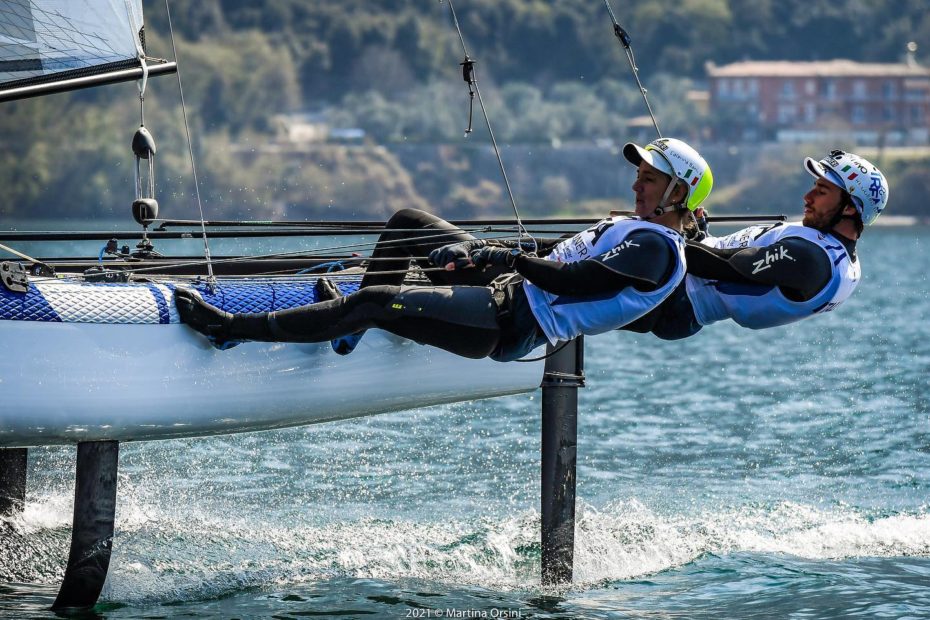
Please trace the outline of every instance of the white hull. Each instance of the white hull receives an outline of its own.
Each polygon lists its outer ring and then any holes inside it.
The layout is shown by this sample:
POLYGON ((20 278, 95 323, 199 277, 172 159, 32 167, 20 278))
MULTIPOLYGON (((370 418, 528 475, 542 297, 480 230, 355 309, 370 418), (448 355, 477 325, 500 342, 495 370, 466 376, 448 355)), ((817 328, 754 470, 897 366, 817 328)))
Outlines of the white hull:
POLYGON ((353 354, 343 357, 332 352, 328 344, 245 343, 225 351, 216 350, 201 335, 181 324, 112 324, 0 321, 0 342, 4 348, 0 366, 0 447, 26 447, 103 440, 135 441, 256 431, 343 419, 424 406, 531 391, 540 385, 544 362, 503 364, 489 360, 469 360, 376 330, 369 331, 353 354))

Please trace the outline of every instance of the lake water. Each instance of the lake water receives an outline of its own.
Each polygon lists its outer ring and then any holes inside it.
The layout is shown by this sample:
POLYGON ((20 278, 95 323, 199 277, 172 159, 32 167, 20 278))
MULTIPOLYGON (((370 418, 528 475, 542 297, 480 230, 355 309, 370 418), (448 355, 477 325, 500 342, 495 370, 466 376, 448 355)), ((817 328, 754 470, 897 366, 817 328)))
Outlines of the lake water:
MULTIPOLYGON (((929 228, 870 229, 859 245, 864 279, 853 297, 835 312, 788 327, 756 332, 721 323, 678 343, 622 332, 587 339, 587 386, 580 395, 575 579, 569 588, 549 589, 539 586, 539 392, 488 401, 437 407, 353 421, 256 434, 121 445, 116 534, 109 578, 96 614, 106 618, 216 617, 221 618, 476 618, 765 618, 930 617, 930 278, 929 228)), ((69 546, 74 449, 31 449, 27 511, 0 531, 0 617, 48 617, 69 546)))

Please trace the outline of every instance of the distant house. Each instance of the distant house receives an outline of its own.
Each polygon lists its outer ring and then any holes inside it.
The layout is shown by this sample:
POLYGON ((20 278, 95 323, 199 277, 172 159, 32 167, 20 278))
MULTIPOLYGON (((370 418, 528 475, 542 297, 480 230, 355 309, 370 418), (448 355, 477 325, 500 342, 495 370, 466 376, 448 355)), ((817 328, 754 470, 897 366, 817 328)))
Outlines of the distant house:
POLYGON ((719 66, 708 64, 710 103, 709 110, 715 125, 715 138, 731 140, 776 140, 785 142, 818 140, 830 135, 852 136, 858 144, 927 144, 930 139, 930 70, 911 61, 904 63, 860 63, 847 60, 813 62, 749 61, 719 66))
POLYGON ((350 143, 363 141, 365 137, 365 132, 362 128, 346 127, 332 127, 328 120, 327 115, 323 112, 300 112, 302 113, 281 114, 274 117, 278 142, 293 145, 304 145, 312 143, 333 142, 350 143))
POLYGON ((276 127, 277 138, 279 142, 294 144, 301 144, 323 142, 327 141, 330 130, 325 114, 304 112, 303 113, 281 114, 272 117, 276 127))

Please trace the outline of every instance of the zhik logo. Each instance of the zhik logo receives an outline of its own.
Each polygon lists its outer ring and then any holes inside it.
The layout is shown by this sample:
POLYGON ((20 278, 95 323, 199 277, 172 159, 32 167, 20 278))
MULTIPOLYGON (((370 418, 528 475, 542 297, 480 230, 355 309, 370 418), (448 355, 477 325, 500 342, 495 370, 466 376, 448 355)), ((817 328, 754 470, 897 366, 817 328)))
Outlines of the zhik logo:
POLYGON ((603 260, 606 260, 618 254, 623 250, 629 247, 640 247, 640 245, 633 242, 629 240, 624 240, 619 244, 603 255, 603 260))
POLYGON ((789 255, 785 247, 780 247, 774 252, 766 251, 765 256, 761 259, 753 263, 754 268, 751 274, 756 274, 771 267, 774 262, 787 258, 792 261, 796 260, 789 255))

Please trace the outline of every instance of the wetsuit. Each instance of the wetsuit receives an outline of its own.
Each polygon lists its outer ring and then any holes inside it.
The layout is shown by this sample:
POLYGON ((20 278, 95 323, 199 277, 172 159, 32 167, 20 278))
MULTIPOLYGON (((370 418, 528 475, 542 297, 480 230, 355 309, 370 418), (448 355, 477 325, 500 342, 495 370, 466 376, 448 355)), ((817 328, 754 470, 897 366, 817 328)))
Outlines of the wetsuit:
MULTIPOLYGON (((513 261, 513 271, 497 276, 471 268, 454 272, 428 271, 427 275, 434 281, 439 278, 457 282, 450 286, 405 286, 376 280, 346 297, 274 313, 231 314, 220 312, 184 291, 175 293, 182 321, 219 340, 322 342, 374 326, 423 344, 429 344, 468 358, 490 357, 500 361, 518 359, 548 339, 536 315, 540 308, 572 308, 563 320, 569 320, 568 333, 599 333, 605 324, 614 329, 658 304, 683 279, 683 242, 678 234, 650 223, 618 219, 606 220, 579 234, 597 252, 578 257, 575 262, 562 262, 518 254, 513 261), (585 309, 591 309, 598 326, 594 331, 586 332, 585 309), (485 285, 459 285, 460 278, 470 278, 485 285), (529 298, 526 289, 531 288, 544 297, 529 298), (632 300, 634 311, 627 306, 632 300)), ((418 248, 416 241, 399 244, 408 248, 395 254, 399 264, 408 265, 411 256, 423 257, 431 249, 450 241, 448 236, 438 243, 424 233, 420 238, 424 245, 418 248)), ((437 217, 432 229, 455 233, 443 227, 437 217)), ((391 271, 378 262, 376 271, 391 271)), ((381 274, 394 279, 398 274, 381 274)))
POLYGON ((705 325, 728 318, 747 328, 758 329, 783 325, 833 310, 852 293, 859 281, 860 267, 856 254, 856 241, 838 235, 825 233, 797 224, 778 224, 771 226, 753 226, 724 237, 710 237, 699 243, 689 242, 686 250, 688 277, 661 306, 641 320, 625 327, 632 331, 651 332, 663 339, 679 339, 695 334, 705 325))

